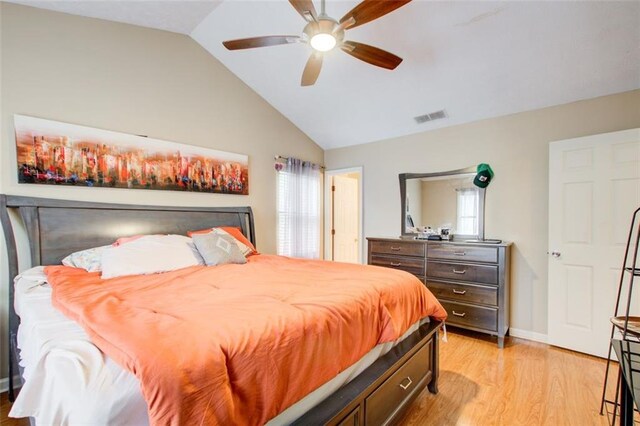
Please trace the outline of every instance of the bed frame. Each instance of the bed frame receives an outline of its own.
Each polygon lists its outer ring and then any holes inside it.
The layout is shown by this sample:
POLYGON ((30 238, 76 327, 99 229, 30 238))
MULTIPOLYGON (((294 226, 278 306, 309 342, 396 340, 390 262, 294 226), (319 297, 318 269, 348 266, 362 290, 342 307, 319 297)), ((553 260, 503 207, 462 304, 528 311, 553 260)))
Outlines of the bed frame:
MULTIPOLYGON (((220 226, 238 226, 254 245, 256 244, 253 212, 250 207, 185 207, 112 204, 15 196, 0 194, 0 217, 8 253, 9 276, 9 398, 12 402, 19 384, 14 382, 14 377, 19 377, 17 342, 16 337, 20 320, 14 310, 14 293, 13 280, 19 273, 17 234, 26 234, 29 244, 30 261, 23 264, 23 269, 29 266, 59 264, 64 257, 73 252, 110 243, 120 237, 139 234, 167 233, 184 234, 189 230, 220 226)), ((441 325, 437 320, 425 324, 350 382, 298 419, 297 424, 326 424, 355 425, 391 423, 399 419, 413 399, 427 386, 432 393, 437 393, 438 365, 438 333, 441 325)))

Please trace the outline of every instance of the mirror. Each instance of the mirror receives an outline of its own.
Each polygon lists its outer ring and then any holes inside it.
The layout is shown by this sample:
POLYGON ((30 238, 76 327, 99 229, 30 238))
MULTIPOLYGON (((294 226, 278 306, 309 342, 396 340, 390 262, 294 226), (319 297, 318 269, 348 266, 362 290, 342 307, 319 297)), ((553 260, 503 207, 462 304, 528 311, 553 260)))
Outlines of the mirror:
POLYGON ((407 236, 425 239, 428 233, 435 233, 442 236, 445 240, 449 237, 454 240, 484 240, 484 215, 485 189, 479 188, 472 183, 476 173, 475 168, 464 169, 445 172, 420 174, 410 173, 400 174, 401 205, 402 211, 402 236, 407 236))

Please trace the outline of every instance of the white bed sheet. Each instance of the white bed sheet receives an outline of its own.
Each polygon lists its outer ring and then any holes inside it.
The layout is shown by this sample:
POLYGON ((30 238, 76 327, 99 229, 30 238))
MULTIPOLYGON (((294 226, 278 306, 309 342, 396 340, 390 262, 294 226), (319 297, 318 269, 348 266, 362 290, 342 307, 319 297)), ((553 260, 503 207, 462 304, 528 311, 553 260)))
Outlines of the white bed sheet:
MULTIPOLYGON (((9 417, 33 417, 38 425, 148 425, 147 406, 141 392, 138 379, 101 352, 90 340, 82 328, 53 307, 51 303, 51 289, 47 283, 42 267, 35 267, 15 278, 15 309, 21 320, 18 332, 18 347, 20 351, 20 364, 24 370, 24 385, 10 411, 9 417)), ((418 328, 428 318, 413 324, 398 341, 378 345, 353 365, 268 422, 269 426, 289 424, 355 377, 380 357, 418 328)))

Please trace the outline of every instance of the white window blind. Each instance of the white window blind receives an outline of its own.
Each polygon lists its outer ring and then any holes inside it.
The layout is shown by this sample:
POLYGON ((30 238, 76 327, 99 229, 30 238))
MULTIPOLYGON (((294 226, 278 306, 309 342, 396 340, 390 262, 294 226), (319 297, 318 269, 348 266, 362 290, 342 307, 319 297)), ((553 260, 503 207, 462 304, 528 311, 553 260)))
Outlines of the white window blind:
POLYGON ((279 255, 304 258, 320 258, 321 212, 321 175, 319 166, 309 163, 294 159, 289 159, 282 170, 278 171, 277 184, 277 250, 279 255))
POLYGON ((461 189, 457 189, 457 227, 455 233, 461 235, 477 235, 478 231, 479 197, 479 190, 472 188, 465 188, 461 189))

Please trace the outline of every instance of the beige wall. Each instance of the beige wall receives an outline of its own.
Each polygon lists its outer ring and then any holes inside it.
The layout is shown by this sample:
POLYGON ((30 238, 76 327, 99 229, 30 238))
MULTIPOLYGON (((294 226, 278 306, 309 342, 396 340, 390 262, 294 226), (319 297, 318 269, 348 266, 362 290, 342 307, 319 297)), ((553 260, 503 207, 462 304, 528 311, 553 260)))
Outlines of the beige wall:
POLYGON ((364 236, 398 236, 400 219, 399 173, 422 173, 464 168, 483 162, 489 163, 495 172, 495 178, 487 190, 486 217, 486 237, 514 241, 512 270, 511 323, 514 328, 546 334, 547 326, 548 146, 551 141, 640 127, 640 90, 476 122, 358 146, 325 151, 325 164, 329 170, 364 165, 364 236))
MULTIPOLYGON (((280 154, 322 163, 323 151, 291 123, 187 36, 128 25, 56 13, 1 2, 1 70, 2 97, 0 167, 0 192, 32 196, 126 203, 197 205, 251 205, 255 212, 258 250, 275 254, 276 207, 274 155, 280 154), (16 113, 45 118, 240 153, 249 154, 251 192, 250 196, 197 194, 162 191, 44 187, 17 184, 12 116, 16 113)), ((1 243, 0 284, 0 347, 0 377, 6 376, 6 331, 8 280, 5 246, 1 243)))

